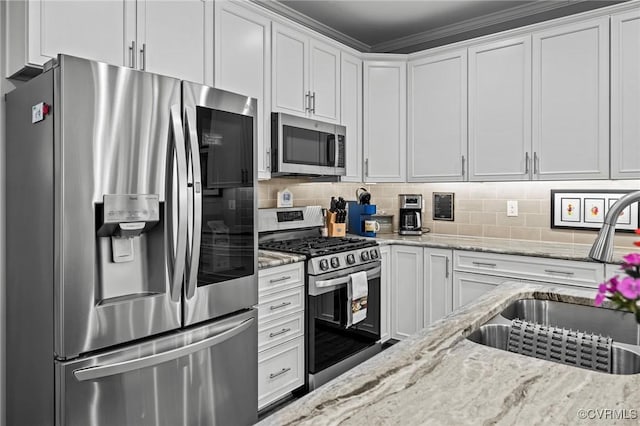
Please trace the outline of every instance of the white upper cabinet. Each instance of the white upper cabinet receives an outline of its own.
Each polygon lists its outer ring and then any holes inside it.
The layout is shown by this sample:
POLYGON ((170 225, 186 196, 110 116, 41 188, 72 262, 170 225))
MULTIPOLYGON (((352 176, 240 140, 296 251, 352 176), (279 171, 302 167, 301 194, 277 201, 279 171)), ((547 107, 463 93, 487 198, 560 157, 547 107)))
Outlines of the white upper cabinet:
POLYGON ((42 65, 60 53, 102 61, 116 65, 126 65, 128 60, 128 40, 127 33, 132 33, 135 38, 135 3, 128 3, 124 1, 62 1, 25 0, 6 2, 7 10, 7 63, 6 76, 10 77, 26 68, 37 68, 30 73, 26 69, 25 76, 36 74, 42 65))
POLYGON ((216 87, 256 98, 258 111, 257 123, 258 131, 258 150, 257 154, 258 172, 258 179, 270 179, 270 142, 271 62, 271 22, 268 18, 235 3, 224 1, 215 2, 215 69, 214 74, 216 87))
POLYGON ((469 176, 471 181, 512 180, 526 180, 530 179, 531 152, 531 35, 519 37, 497 41, 469 48, 469 176))
POLYGON ((409 62, 408 67, 408 151, 407 159, 408 181, 413 182, 446 181, 465 181, 467 146, 467 53, 465 49, 437 54, 409 62))
POLYGON ((137 68, 143 70, 203 84, 212 84, 213 62, 213 51, 212 35, 207 34, 213 23, 213 2, 198 0, 177 0, 167 1, 147 0, 143 1, 137 0, 137 68))
POLYGON ((340 119, 340 50, 312 38, 300 32, 274 22, 272 28, 272 105, 273 111, 284 112, 300 116, 312 117, 325 121, 338 123, 340 119))
POLYGON ((346 168, 346 175, 341 178, 342 181, 358 182, 362 182, 362 152, 363 148, 362 127, 362 60, 352 55, 342 52, 341 57, 341 77, 340 81, 341 105, 341 124, 346 127, 346 152, 345 156, 346 168))
POLYGON ((611 16, 611 168, 611 178, 640 178, 640 8, 626 13, 611 16))
POLYGON ((364 182, 404 182, 406 178, 406 61, 402 60, 364 61, 364 93, 363 97, 364 123, 364 182))
POLYGON ((212 27, 213 5, 210 0, 156 1, 149 0, 129 1, 112 0, 108 1, 67 1, 26 0, 8 2, 8 53, 7 76, 26 71, 24 75, 34 74, 28 69, 41 67, 45 62, 61 53, 154 72, 202 83, 212 83, 205 78, 212 70, 212 47, 204 29, 212 27))
POLYGON ((533 179, 587 179, 608 178, 609 170, 609 17, 595 19, 552 28, 533 34, 533 170, 533 179))

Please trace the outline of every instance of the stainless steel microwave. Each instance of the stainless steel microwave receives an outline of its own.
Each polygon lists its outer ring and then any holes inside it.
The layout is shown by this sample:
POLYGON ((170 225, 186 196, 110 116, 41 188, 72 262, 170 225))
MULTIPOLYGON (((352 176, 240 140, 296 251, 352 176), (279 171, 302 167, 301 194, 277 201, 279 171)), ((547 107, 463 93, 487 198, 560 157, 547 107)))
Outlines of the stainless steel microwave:
POLYGON ((290 115, 282 113, 272 113, 271 132, 271 175, 293 175, 342 176, 346 174, 345 159, 346 128, 343 126, 290 115))

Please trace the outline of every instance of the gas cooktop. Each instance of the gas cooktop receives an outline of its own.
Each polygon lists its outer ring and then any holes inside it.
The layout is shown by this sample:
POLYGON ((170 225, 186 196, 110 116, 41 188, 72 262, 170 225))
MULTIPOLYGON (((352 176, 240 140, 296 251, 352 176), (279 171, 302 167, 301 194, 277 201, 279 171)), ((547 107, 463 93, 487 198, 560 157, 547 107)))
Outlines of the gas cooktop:
POLYGON ((332 237, 316 237, 314 238, 305 238, 260 242, 259 248, 306 255, 308 257, 313 257, 359 249, 378 245, 374 240, 369 240, 361 238, 350 238, 346 237, 342 238, 332 237))

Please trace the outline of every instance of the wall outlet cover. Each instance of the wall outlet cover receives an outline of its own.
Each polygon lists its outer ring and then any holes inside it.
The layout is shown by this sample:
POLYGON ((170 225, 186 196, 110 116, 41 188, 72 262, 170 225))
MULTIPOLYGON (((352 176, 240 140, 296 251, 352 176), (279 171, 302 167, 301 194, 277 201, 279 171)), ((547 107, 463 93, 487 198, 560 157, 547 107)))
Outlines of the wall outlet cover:
POLYGON ((507 216, 513 217, 517 217, 518 215, 518 201, 516 200, 508 200, 507 203, 507 216))

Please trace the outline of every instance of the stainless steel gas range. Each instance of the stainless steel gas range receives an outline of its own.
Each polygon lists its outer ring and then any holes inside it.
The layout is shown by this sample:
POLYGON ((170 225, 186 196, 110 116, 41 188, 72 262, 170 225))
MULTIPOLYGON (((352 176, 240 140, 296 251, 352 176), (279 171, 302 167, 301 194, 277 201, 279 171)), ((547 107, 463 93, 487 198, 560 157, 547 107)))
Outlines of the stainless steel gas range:
POLYGON ((381 350, 380 337, 380 275, 381 265, 379 248, 375 241, 362 238, 350 238, 320 237, 323 223, 322 210, 320 206, 294 207, 295 208, 259 209, 259 248, 305 255, 305 288, 306 292, 305 323, 307 389, 312 390, 376 354, 381 350), (348 311, 352 308, 349 288, 353 275, 365 271, 368 290, 366 319, 350 326, 348 311))

